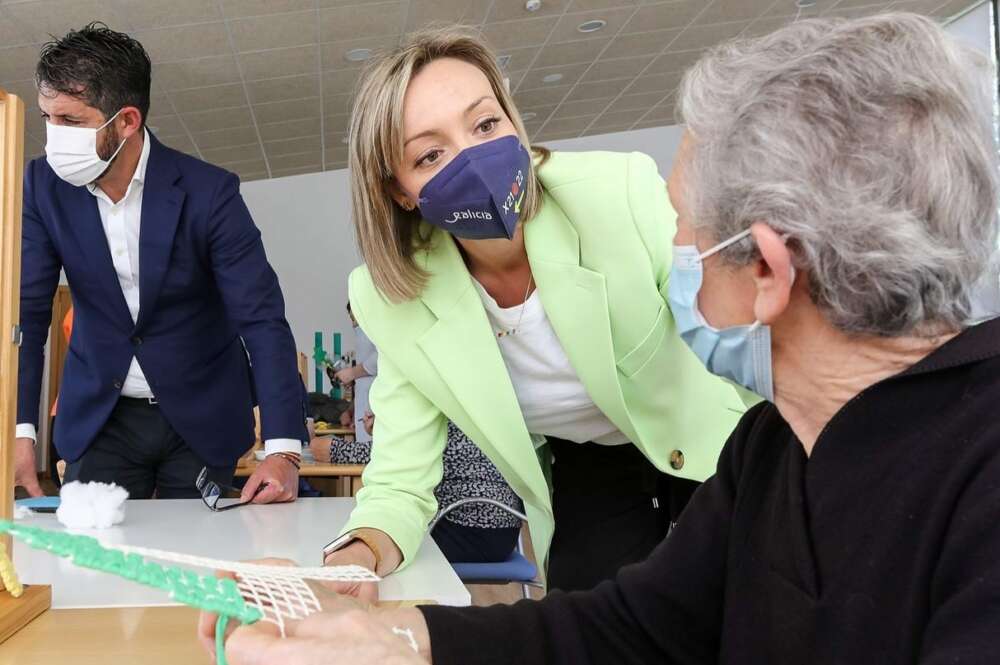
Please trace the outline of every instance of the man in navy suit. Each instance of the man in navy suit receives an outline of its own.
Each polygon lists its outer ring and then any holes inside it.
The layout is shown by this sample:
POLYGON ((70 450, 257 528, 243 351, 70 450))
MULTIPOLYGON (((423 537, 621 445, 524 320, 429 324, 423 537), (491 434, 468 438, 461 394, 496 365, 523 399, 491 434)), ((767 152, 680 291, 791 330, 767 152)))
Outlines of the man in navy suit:
POLYGON ((254 441, 254 405, 259 404, 267 457, 247 483, 242 498, 260 503, 295 500, 298 488, 298 462, 305 431, 305 391, 297 371, 296 352, 277 278, 267 260, 259 233, 241 197, 237 176, 160 144, 145 126, 150 103, 150 60, 139 42, 102 24, 92 24, 43 46, 36 74, 40 107, 47 124, 46 158, 29 163, 24 181, 20 359, 16 483, 39 495, 34 456, 45 343, 61 269, 65 271, 74 302, 74 326, 62 380, 54 442, 67 463, 66 480, 114 482, 126 488, 132 498, 200 497, 194 481, 204 467, 217 482, 230 483, 237 460, 254 441))

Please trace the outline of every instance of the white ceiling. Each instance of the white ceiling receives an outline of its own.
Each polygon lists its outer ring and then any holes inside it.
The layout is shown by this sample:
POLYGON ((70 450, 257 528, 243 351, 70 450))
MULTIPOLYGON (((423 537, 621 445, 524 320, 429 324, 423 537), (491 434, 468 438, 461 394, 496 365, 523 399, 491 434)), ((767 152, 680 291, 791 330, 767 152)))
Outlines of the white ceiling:
POLYGON ((32 78, 41 43, 97 19, 137 37, 153 59, 153 95, 149 124, 164 143, 224 166, 248 180, 341 168, 346 165, 345 134, 353 88, 363 65, 345 58, 352 49, 380 49, 396 45, 404 33, 436 20, 456 21, 476 27, 506 60, 512 89, 533 141, 545 141, 674 123, 673 95, 684 69, 706 48, 734 36, 764 34, 800 16, 853 16, 891 9, 914 11, 945 20, 982 0, 816 0, 814 6, 799 10, 795 0, 542 0, 537 12, 527 11, 524 0, 0 0, 0 86, 23 97, 29 106, 27 157, 43 153, 44 123, 38 115, 32 78), (595 19, 606 23, 599 31, 584 33, 577 27, 595 19))

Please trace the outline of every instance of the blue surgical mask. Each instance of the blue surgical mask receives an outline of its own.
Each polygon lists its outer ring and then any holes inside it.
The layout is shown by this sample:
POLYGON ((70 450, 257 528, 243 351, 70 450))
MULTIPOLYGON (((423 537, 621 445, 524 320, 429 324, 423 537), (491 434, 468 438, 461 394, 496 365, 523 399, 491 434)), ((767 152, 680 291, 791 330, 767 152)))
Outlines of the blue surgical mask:
POLYGON ((749 229, 700 254, 695 245, 675 246, 668 290, 668 300, 679 334, 711 373, 730 380, 773 402, 774 398, 770 327, 756 320, 753 324, 717 329, 708 324, 698 309, 698 295, 703 279, 703 260, 750 235, 749 229))
POLYGON ((465 149, 424 185, 419 194, 419 209, 425 220, 457 237, 470 239, 513 238, 525 197, 525 187, 531 164, 530 156, 517 136, 507 136, 465 149))

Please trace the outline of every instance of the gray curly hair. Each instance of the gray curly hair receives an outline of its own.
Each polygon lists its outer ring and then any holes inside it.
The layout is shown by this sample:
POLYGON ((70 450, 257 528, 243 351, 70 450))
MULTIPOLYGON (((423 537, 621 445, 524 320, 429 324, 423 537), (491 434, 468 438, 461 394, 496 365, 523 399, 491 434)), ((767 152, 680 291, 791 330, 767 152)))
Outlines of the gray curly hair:
MULTIPOLYGON (((933 21, 915 14, 895 13, 854 20, 810 20, 794 23, 758 40, 731 42, 712 49, 684 77, 679 98, 680 112, 694 140, 686 178, 694 223, 721 241, 762 220, 779 233, 788 234, 796 265, 809 274, 811 296, 832 325, 845 332, 886 336, 925 334, 964 328, 970 316, 970 290, 995 259, 997 238, 998 168, 987 80, 992 66, 982 57, 960 46, 933 21)), ((745 265, 757 255, 752 240, 744 240, 721 253, 730 264, 745 265)))

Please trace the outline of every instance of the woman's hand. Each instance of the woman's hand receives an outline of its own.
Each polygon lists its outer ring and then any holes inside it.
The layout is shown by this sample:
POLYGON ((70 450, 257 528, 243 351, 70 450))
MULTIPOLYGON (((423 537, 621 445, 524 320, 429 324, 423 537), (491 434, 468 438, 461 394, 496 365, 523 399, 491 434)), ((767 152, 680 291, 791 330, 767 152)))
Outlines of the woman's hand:
POLYGON ((342 385, 349 385, 353 384, 355 380, 364 374, 364 369, 362 365, 353 366, 344 368, 336 372, 335 377, 342 385))
POLYGON ((285 638, 281 638, 271 626, 257 624, 236 629, 226 643, 226 658, 231 665, 270 665, 276 663, 293 663, 297 665, 353 665, 369 663, 384 665, 425 665, 429 662, 412 649, 406 637, 394 633, 391 628, 367 610, 353 610, 317 613, 287 626, 285 638))
POLYGON ((374 413, 370 410, 366 410, 366 411, 363 417, 363 423, 365 431, 369 435, 373 435, 374 422, 375 418, 374 413))
POLYGON ((332 437, 326 436, 324 437, 315 437, 310 440, 309 447, 315 460, 319 463, 329 462, 331 459, 332 437))
MULTIPOLYGON (((324 566, 355 565, 374 571, 376 563, 374 552, 363 542, 356 540, 345 547, 328 555, 324 562, 324 566)), ((376 582, 329 582, 324 585, 336 593, 350 596, 364 603, 375 603, 378 599, 378 587, 376 582)))

